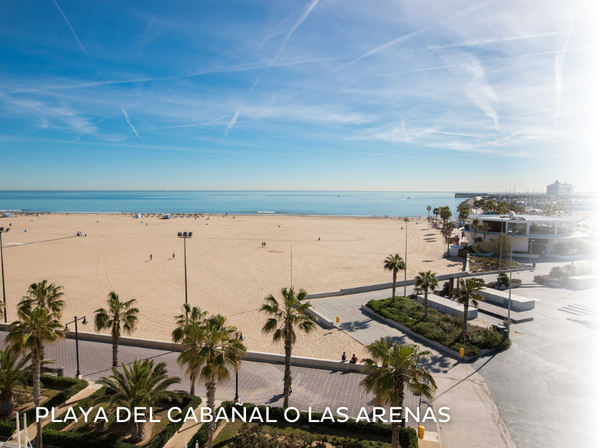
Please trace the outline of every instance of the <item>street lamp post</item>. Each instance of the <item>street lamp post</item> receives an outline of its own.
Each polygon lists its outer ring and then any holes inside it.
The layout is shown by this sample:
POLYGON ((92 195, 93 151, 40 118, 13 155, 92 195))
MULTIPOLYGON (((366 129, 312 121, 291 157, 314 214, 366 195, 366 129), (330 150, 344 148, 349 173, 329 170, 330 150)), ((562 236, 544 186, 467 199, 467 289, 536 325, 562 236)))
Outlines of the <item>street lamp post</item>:
POLYGON ((404 274, 404 297, 406 297, 406 292, 407 272, 407 239, 408 221, 408 217, 404 217, 406 231, 405 232, 405 254, 404 261, 405 265, 404 274))
POLYGON ((4 267, 4 259, 2 249, 2 234, 7 233, 10 229, 10 227, 5 228, 0 226, 0 260, 2 280, 3 298, 3 305, 4 323, 7 323, 6 302, 5 282, 4 267))
MULTIPOLYGON (((239 400, 239 367, 237 368, 235 372, 235 393, 234 402, 238 402, 239 400)), ((243 335, 240 331, 240 333, 236 333, 235 337, 241 341, 245 340, 244 339, 243 335)))
MULTIPOLYGON (((178 232, 178 236, 179 238, 183 238, 184 242, 184 264, 185 286, 185 303, 187 306, 188 302, 188 297, 187 276, 187 266, 186 245, 186 241, 187 239, 192 237, 192 232, 178 232)), ((186 318, 188 313, 188 312, 186 307, 186 318)))
POLYGON ((509 287, 508 308, 507 331, 507 338, 510 339, 510 330, 511 320, 510 316, 511 312, 511 302, 512 282, 513 260, 513 232, 508 230, 508 234, 510 234, 511 238, 510 243, 511 241, 511 263, 509 269, 509 287))
POLYGON ((84 325, 87 324, 87 320, 85 316, 83 318, 79 318, 76 316, 74 316, 74 320, 65 324, 65 330, 69 332, 68 325, 74 323, 75 327, 76 352, 76 359, 77 367, 76 378, 80 378, 81 375, 80 370, 79 353, 78 340, 78 327, 77 323, 80 319, 84 325))

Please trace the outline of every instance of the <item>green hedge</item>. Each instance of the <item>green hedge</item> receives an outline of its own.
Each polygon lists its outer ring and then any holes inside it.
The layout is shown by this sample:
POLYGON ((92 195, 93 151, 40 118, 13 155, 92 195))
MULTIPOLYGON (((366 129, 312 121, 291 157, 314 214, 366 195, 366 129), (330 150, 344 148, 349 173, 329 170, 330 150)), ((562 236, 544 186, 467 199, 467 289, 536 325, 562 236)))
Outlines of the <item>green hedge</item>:
MULTIPOLYGON (((427 319, 424 318, 424 306, 414 302, 405 297, 397 297, 394 299, 390 298, 386 299, 369 301, 366 306, 382 316, 398 322, 418 334, 458 352, 463 347, 462 318, 457 316, 451 316, 440 313, 429 307, 427 319)), ((468 324, 465 352, 466 356, 478 356, 483 349, 494 350, 508 348, 511 341, 494 330, 468 324)))
MULTIPOLYGON (((391 424, 366 422, 349 419, 345 422, 340 422, 327 420, 321 421, 322 413, 311 413, 312 418, 320 421, 319 425, 343 432, 358 438, 362 436, 367 435, 391 439, 392 433, 392 428, 391 424)), ((232 402, 224 402, 221 406, 225 408, 230 416, 230 409, 235 406, 239 408, 243 406, 249 409, 258 408, 263 419, 266 420, 266 410, 269 409, 269 418, 276 419, 282 423, 287 423, 284 417, 285 408, 276 408, 264 406, 258 406, 250 404, 238 405, 232 402)), ((405 427, 400 427, 400 446, 408 448, 418 448, 418 440, 416 432, 413 428, 405 427)), ((300 418, 295 424, 303 425, 311 423, 307 412, 300 412, 300 418)))
MULTIPOLYGON (((64 388, 61 392, 56 395, 42 404, 46 408, 56 407, 62 404, 77 393, 86 388, 89 384, 86 380, 63 377, 58 377, 42 374, 40 378, 43 386, 49 388, 64 388)), ((16 419, 0 419, 0 436, 9 437, 16 431, 16 419)), ((25 413, 20 415, 21 428, 23 428, 25 414, 26 415, 28 424, 35 422, 35 407, 25 413)))
MULTIPOLYGON (((59 448, 76 448, 80 447, 91 448, 134 448, 138 446, 136 445, 104 436, 78 433, 62 432, 71 422, 56 422, 47 424, 43 429, 44 442, 59 448)), ((167 443, 183 425, 183 422, 171 422, 158 434, 154 438, 146 448, 163 448, 167 443)), ((176 416, 183 418, 190 407, 194 409, 198 407, 202 403, 202 399, 196 396, 184 395, 182 402, 183 405, 182 412, 176 416)), ((79 408, 88 408, 93 406, 93 401, 99 396, 103 395, 107 389, 103 388, 97 391, 89 397, 83 400, 79 403, 77 408, 73 408, 78 418, 81 414, 79 408)))

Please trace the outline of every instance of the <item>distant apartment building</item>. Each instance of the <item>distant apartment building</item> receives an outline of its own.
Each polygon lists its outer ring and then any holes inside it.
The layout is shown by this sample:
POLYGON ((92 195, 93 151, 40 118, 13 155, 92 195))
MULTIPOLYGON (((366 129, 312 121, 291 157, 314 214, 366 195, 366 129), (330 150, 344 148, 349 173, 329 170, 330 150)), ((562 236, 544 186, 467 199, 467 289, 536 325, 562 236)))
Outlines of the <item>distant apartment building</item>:
POLYGON ((569 196, 573 194, 573 185, 565 183, 561 183, 557 180, 552 184, 548 185, 546 194, 552 196, 569 196))

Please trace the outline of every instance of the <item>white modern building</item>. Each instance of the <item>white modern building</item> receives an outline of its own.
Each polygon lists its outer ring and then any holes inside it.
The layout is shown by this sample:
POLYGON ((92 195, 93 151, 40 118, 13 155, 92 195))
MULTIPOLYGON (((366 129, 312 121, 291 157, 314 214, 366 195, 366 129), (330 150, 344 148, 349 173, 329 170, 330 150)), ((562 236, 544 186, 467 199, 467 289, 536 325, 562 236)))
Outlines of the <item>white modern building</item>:
POLYGON ((557 180, 552 184, 548 185, 546 194, 552 196, 571 196, 573 193, 573 185, 565 183, 561 183, 557 180))
POLYGON ((577 251, 577 240, 589 236, 576 230, 577 217, 568 217, 525 215, 512 215, 485 214, 483 215, 469 215, 469 224, 465 225, 464 232, 470 246, 474 244, 475 237, 482 238, 488 241, 492 238, 497 238, 500 233, 504 233, 508 237, 512 239, 512 246, 515 256, 523 256, 531 254, 536 258, 546 255, 575 255, 577 251), (472 223, 475 219, 479 220, 480 225, 487 225, 490 229, 486 234, 481 230, 473 230, 472 223))

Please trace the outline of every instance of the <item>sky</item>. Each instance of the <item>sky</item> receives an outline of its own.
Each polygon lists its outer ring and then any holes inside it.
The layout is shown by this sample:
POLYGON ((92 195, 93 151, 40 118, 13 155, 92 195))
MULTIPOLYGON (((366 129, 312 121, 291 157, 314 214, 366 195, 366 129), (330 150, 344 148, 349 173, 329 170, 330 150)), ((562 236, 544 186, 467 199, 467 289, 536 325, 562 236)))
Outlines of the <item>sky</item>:
POLYGON ((145 190, 355 190, 438 191, 538 191, 556 180, 572 183, 577 191, 595 191, 598 143, 598 13, 593 1, 519 0, 270 0, 120 1, 30 0, 23 2, 0 1, 0 189, 145 190))

